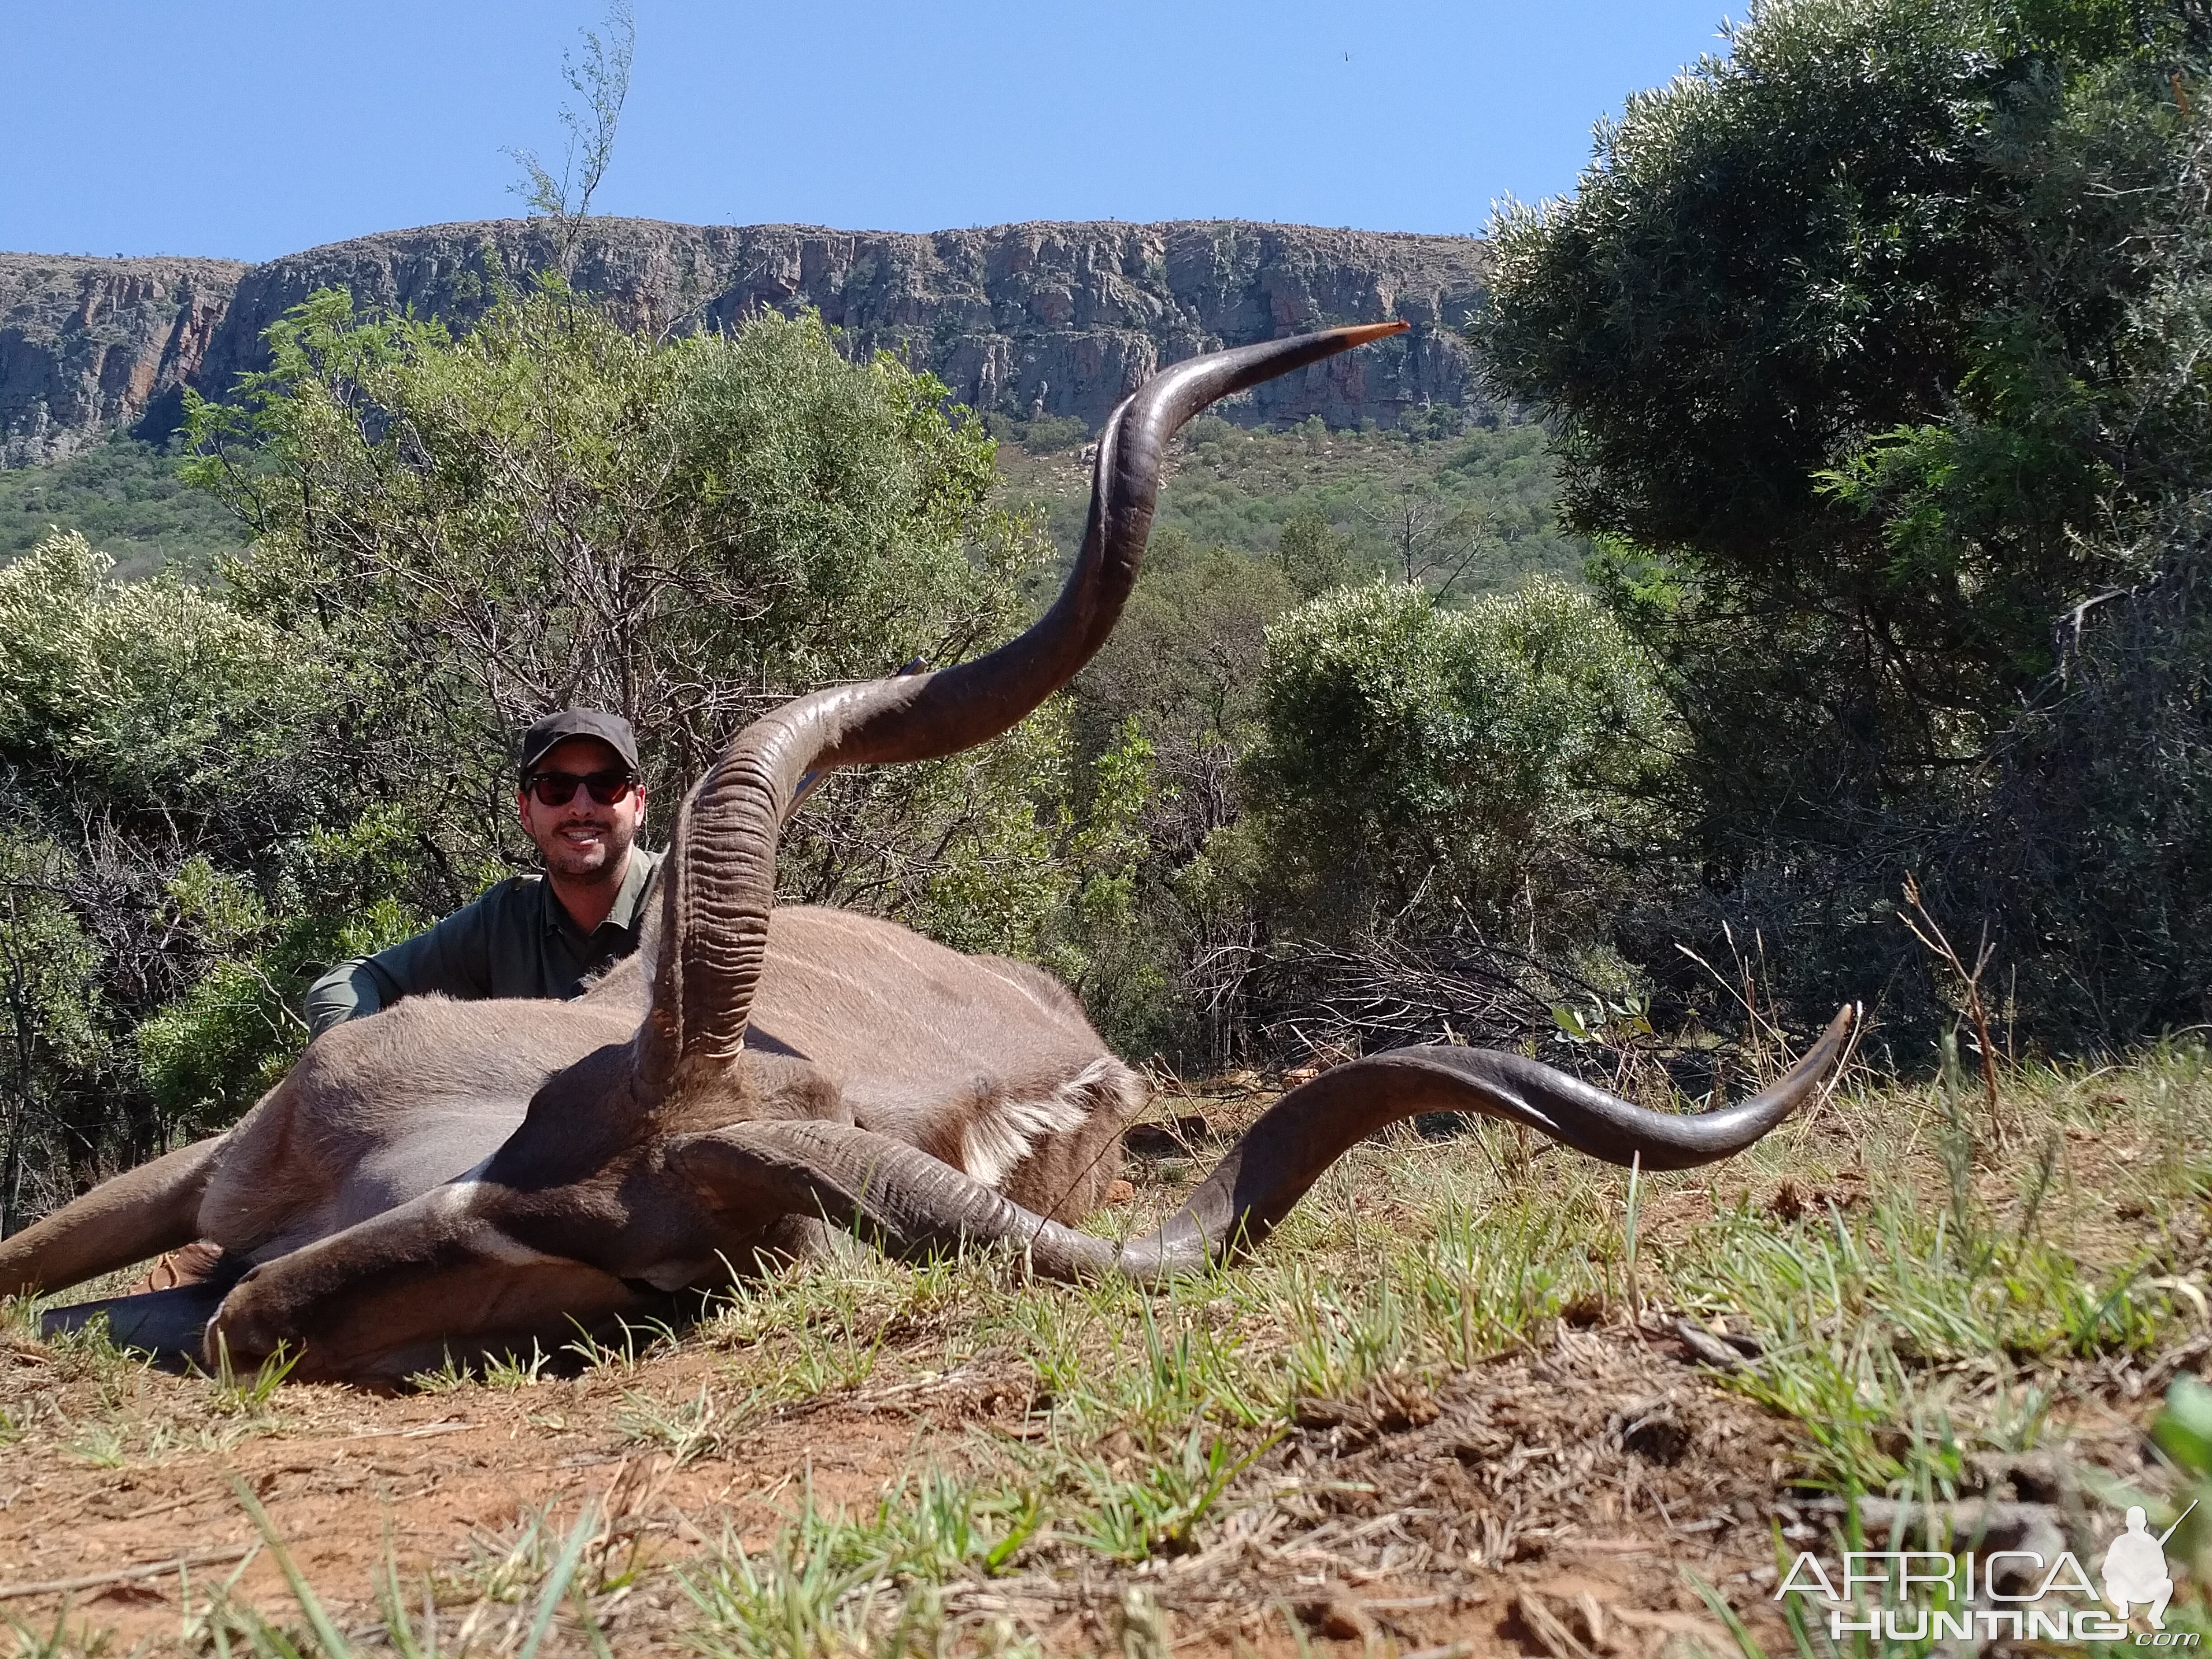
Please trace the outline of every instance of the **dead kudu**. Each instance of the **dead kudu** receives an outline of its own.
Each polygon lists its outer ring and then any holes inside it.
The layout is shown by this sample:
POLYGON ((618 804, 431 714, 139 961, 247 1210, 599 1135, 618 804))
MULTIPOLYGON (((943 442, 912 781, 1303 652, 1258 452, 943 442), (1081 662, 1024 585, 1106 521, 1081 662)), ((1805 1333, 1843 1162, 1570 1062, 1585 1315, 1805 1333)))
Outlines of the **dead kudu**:
POLYGON ((1402 327, 1350 327, 1203 356, 1164 371, 1119 407, 1100 440, 1089 522, 1075 571, 1048 613, 1022 636, 969 665, 827 690, 788 703, 744 730, 681 807, 647 949, 575 1003, 410 1001, 325 1034, 234 1129, 118 1177, 0 1246, 0 1291, 52 1291, 201 1237, 250 1267, 241 1278, 101 1304, 120 1339, 252 1367, 283 1349, 300 1355, 295 1376, 389 1383, 455 1358, 564 1342, 799 1242, 826 1219, 899 1255, 1006 1243, 1047 1276, 1162 1279, 1258 1246, 1329 1164, 1364 1135, 1419 1111, 1480 1112, 1522 1123, 1607 1161, 1663 1170, 1715 1161, 1755 1142, 1814 1090, 1843 1049, 1850 1010, 1777 1088, 1728 1109, 1684 1117, 1643 1109, 1521 1057, 1453 1047, 1409 1048, 1343 1065, 1281 1098, 1158 1232, 1122 1246, 1074 1230, 1111 1176, 1117 1139, 1144 1092, 1055 981, 1019 963, 963 957, 887 922, 835 911, 772 906, 780 826, 808 772, 949 756, 1005 732, 1072 678, 1115 626, 1146 545, 1166 441, 1208 404, 1402 327))

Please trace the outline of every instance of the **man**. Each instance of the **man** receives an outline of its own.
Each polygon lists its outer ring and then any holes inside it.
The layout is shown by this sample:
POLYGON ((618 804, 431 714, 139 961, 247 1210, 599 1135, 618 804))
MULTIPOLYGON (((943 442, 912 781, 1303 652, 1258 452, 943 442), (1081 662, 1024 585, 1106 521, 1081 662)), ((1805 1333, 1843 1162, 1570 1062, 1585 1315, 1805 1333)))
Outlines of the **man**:
POLYGON ((507 878, 437 925, 373 957, 339 963, 316 981, 306 998, 308 1024, 316 1035, 343 1020, 371 1014, 407 995, 435 991, 457 999, 574 997, 586 981, 636 950, 662 856, 634 845, 647 799, 630 723, 617 715, 573 708, 548 716, 531 726, 521 746, 518 809, 524 829, 539 850, 544 872, 507 878))
MULTIPOLYGON (((540 853, 544 873, 507 878, 437 925, 371 957, 340 962, 317 981, 307 994, 307 1015, 313 1035, 348 1019, 367 1016, 407 995, 435 991, 457 999, 574 997, 586 981, 636 950, 663 855, 635 846, 647 799, 629 722, 604 711, 571 708, 548 716, 529 727, 521 747, 518 807, 522 824, 540 853)), ((167 1254, 125 1291, 126 1295, 194 1285, 243 1271, 211 1243, 201 1241, 167 1254)))

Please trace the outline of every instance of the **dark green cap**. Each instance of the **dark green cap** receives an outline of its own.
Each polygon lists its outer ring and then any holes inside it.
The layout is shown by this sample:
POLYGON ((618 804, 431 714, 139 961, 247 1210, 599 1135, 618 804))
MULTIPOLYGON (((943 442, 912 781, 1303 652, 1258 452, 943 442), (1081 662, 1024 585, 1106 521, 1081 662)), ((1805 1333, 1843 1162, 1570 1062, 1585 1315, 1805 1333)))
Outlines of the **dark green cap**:
POLYGON ((587 708, 568 708, 542 718, 528 729, 520 745, 520 774, 526 780, 546 754, 563 741, 575 738, 593 738, 609 744, 633 773, 641 771, 633 727, 626 719, 606 711, 587 708))

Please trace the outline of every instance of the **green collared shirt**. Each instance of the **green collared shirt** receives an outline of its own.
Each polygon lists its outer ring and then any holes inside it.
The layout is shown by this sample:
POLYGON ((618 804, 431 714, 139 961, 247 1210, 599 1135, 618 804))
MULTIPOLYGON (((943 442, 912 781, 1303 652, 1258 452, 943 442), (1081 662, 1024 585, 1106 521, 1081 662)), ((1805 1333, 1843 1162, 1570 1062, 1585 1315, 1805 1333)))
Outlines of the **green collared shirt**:
POLYGON ((617 899, 606 920, 588 935, 577 927, 542 873, 513 876, 495 884, 471 903, 424 932, 365 959, 340 962, 318 980, 307 994, 306 1011, 310 1029, 316 1035, 340 1021, 371 1014, 408 995, 435 991, 462 1000, 501 998, 572 999, 587 981, 635 951, 664 854, 632 846, 617 899))

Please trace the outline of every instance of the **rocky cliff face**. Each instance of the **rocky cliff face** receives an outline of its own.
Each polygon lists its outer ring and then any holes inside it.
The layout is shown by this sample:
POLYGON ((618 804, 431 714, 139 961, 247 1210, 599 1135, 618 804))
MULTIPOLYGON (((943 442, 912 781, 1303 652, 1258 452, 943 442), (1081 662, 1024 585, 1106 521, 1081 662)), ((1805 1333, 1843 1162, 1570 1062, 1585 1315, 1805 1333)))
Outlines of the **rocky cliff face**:
POLYGON ((0 254, 0 465, 18 466, 59 460, 116 427, 139 423, 150 410, 175 404, 180 387, 195 381, 246 265, 229 261, 184 258, 106 259, 0 254))
MULTIPOLYGON (((1337 322, 1404 317, 1409 334, 1256 389, 1231 418, 1278 424, 1317 416, 1332 425, 1395 422, 1423 404, 1480 404, 1460 328, 1479 301, 1486 251, 1478 240, 1238 222, 1028 224, 921 235, 838 232, 804 227, 695 227, 609 218, 593 221, 565 262, 569 280, 637 325, 683 331, 731 325, 755 310, 817 308, 859 353, 885 349, 938 374, 963 403, 1020 416, 1075 416, 1093 424, 1158 365, 1194 353, 1337 322)), ((136 420, 158 430, 170 416, 161 394, 185 384, 216 397, 264 360, 262 331, 316 289, 344 287, 363 308, 407 308, 463 326, 489 303, 495 277, 563 264, 545 221, 500 221, 380 234, 244 268, 214 261, 0 260, 0 451, 9 465, 55 458, 108 428, 136 420)))

